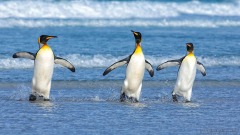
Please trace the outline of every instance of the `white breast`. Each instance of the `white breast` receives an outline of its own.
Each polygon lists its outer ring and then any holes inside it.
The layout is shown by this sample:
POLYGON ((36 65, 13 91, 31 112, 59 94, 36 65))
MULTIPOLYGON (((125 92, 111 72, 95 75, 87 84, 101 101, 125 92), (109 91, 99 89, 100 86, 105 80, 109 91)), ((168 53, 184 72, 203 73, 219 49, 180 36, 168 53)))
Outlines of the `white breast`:
POLYGON ((34 64, 34 73, 32 82, 33 88, 33 92, 37 92, 37 93, 42 95, 46 97, 47 98, 49 98, 49 94, 51 86, 51 82, 54 66, 54 56, 52 50, 49 48, 45 49, 40 49, 37 54, 34 64))
POLYGON ((145 59, 143 54, 133 54, 131 58, 127 67, 126 74, 126 80, 124 81, 127 81, 127 89, 131 91, 134 91, 138 89, 142 82, 143 76, 144 76, 145 66, 145 59))
POLYGON ((192 88, 193 84, 196 74, 196 60, 195 56, 186 56, 182 62, 182 63, 179 69, 177 81, 176 85, 181 89, 179 90, 186 91, 187 91, 192 88))

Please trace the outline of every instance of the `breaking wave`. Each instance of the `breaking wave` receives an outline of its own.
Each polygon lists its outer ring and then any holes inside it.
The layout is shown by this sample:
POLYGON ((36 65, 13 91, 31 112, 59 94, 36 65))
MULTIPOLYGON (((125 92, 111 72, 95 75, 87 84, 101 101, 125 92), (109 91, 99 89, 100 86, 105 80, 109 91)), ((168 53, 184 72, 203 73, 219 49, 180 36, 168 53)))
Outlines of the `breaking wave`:
POLYGON ((214 16, 240 16, 239 7, 240 9, 240 2, 238 1, 223 2, 217 3, 209 3, 196 1, 182 2, 173 2, 141 1, 85 1, 80 1, 6 1, 0 2, 0 18, 59 18, 63 19, 76 18, 88 18, 115 19, 138 18, 150 18, 173 17, 179 16, 182 14, 188 14, 214 16))
POLYGON ((146 1, 70 1, 47 1, 4 1, 0 2, 0 28, 19 27, 48 27, 77 26, 103 27, 110 26, 147 26, 170 27, 210 27, 233 26, 240 26, 240 22, 238 18, 240 15, 239 8, 240 10, 240 1, 218 2, 201 2, 197 1, 179 2, 168 2, 146 1))
MULTIPOLYGON (((109 55, 96 55, 92 56, 88 55, 72 54, 70 55, 63 56, 63 58, 66 58, 69 62, 73 63, 75 67, 88 68, 107 67, 119 60, 123 59, 124 58, 128 56, 122 56, 116 57, 109 55)), ((198 60, 206 66, 208 67, 221 66, 240 66, 240 57, 238 56, 233 56, 229 57, 202 57, 198 57, 198 60)), ((5 59, 0 59, 0 68, 9 69, 19 69, 32 68, 34 64, 35 63, 31 60, 23 59, 18 59, 9 58, 5 59)), ((182 56, 165 57, 145 56, 148 61, 154 66, 160 65, 159 64, 171 59, 177 59, 181 57, 182 56)), ((61 66, 57 66, 55 67, 59 67, 61 66)))
POLYGON ((107 20, 103 19, 99 20, 94 19, 86 20, 65 20, 45 19, 38 20, 38 19, 33 20, 25 19, 0 19, 0 28, 22 27, 27 27, 31 28, 40 27, 59 27, 70 26, 91 27, 115 27, 134 26, 139 27, 137 26, 146 27, 152 27, 150 26, 157 27, 193 27, 210 28, 223 27, 234 26, 232 27, 240 26, 240 21, 238 20, 186 20, 169 20, 165 19, 159 20, 145 20, 139 19, 135 20, 129 19, 131 20, 107 20))

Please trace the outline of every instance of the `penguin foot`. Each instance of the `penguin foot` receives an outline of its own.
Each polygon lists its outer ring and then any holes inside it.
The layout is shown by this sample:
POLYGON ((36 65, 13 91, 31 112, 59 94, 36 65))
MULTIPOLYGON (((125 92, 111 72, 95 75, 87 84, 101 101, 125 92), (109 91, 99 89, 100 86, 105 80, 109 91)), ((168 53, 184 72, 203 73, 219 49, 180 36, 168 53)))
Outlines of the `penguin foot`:
POLYGON ((136 98, 132 97, 129 98, 130 102, 135 103, 139 102, 136 98))
POLYGON ((192 102, 190 100, 186 100, 185 103, 187 103, 192 102))
POLYGON ((173 101, 174 102, 178 102, 177 97, 177 95, 172 95, 173 101))
POLYGON ((124 102, 126 100, 126 96, 125 93, 122 93, 120 97, 120 102, 124 102))
POLYGON ((46 101, 50 101, 50 99, 45 99, 45 98, 42 100, 46 101))
POLYGON ((30 93, 29 100, 30 101, 35 101, 37 99, 35 95, 31 94, 30 93))
POLYGON ((138 98, 133 97, 129 97, 124 93, 122 93, 120 97, 120 102, 125 102, 126 100, 132 102, 130 103, 135 103, 140 102, 136 99, 138 98))

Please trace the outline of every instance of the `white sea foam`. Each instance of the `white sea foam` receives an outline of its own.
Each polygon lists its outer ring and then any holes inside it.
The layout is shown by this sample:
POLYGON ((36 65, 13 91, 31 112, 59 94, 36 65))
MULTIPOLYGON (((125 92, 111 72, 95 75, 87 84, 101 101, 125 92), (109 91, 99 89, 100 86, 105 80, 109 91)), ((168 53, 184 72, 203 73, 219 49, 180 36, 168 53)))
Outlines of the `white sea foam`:
POLYGON ((199 15, 220 16, 240 16, 240 2, 238 1, 226 3, 205 3, 197 1, 183 2, 166 2, 136 1, 5 1, 0 3, 0 18, 105 18, 109 19, 132 18, 148 18, 171 17, 175 17, 181 14, 195 14, 199 15))
POLYGON ((23 59, 18 59, 8 58, 6 59, 0 59, 0 68, 10 69, 14 69, 12 68, 17 69, 32 68, 34 64, 35 63, 31 60, 23 59))
POLYGON ((0 28, 22 27, 52 27, 73 26, 79 26, 100 27, 107 27, 111 26, 115 27, 132 26, 139 26, 148 27, 152 26, 157 27, 193 27, 214 28, 219 27, 236 26, 240 26, 240 20, 198 20, 200 19, 194 20, 169 20, 165 19, 157 20, 144 20, 140 19, 136 20, 113 20, 115 19, 109 20, 104 20, 106 19, 100 20, 96 19, 84 20, 61 20, 43 19, 39 20, 19 19, 14 19, 10 18, 12 19, 0 19, 0 28))
MULTIPOLYGON (((109 66, 117 61, 126 57, 128 56, 122 56, 116 57, 109 55, 96 55, 92 56, 88 55, 70 54, 72 55, 67 55, 62 57, 67 59, 67 60, 75 65, 75 67, 90 68, 101 67, 105 67, 109 66)), ((233 56, 229 57, 217 57, 219 58, 211 57, 198 57, 198 60, 202 63, 207 67, 222 66, 240 66, 240 57, 238 56, 233 56)), ((0 59, 0 68, 9 69, 19 69, 32 68, 34 64, 32 60, 22 59, 18 59, 9 58, 5 59, 0 59)), ((164 57, 146 56, 146 59, 154 66, 160 65, 159 64, 171 59, 177 59, 181 57, 182 56, 164 57)), ((61 66, 57 66, 55 67, 59 67, 61 66)))
POLYGON ((146 18, 167 17, 176 16, 179 14, 175 11, 169 11, 165 4, 156 4, 149 2, 108 2, 86 1, 64 1, 58 2, 26 1, 10 1, 6 2, 0 2, 0 18, 60 18, 64 19, 69 18, 123 18, 136 18, 134 17, 146 18))
POLYGON ((184 26, 189 27, 209 27, 232 26, 240 26, 240 22, 239 19, 232 19, 231 17, 235 18, 240 16, 240 1, 213 3, 205 3, 197 1, 183 2, 168 2, 134 1, 4 1, 0 3, 0 28, 9 27, 43 27, 54 26, 58 27, 65 26, 92 26, 96 27, 115 26, 148 26, 171 27, 180 27, 184 26), (210 19, 213 17, 217 17, 219 16, 225 19, 210 19), (192 15, 200 17, 192 18, 192 15))

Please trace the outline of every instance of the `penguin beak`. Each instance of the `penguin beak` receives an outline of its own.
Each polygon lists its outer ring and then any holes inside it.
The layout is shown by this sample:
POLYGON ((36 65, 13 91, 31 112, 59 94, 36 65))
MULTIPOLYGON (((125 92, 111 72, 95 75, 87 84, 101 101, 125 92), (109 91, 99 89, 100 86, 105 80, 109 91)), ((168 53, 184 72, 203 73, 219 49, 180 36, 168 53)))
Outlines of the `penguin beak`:
POLYGON ((138 36, 138 35, 135 31, 131 30, 131 33, 132 31, 134 35, 138 36))
POLYGON ((48 36, 46 39, 48 40, 52 38, 57 38, 57 36, 48 36))

